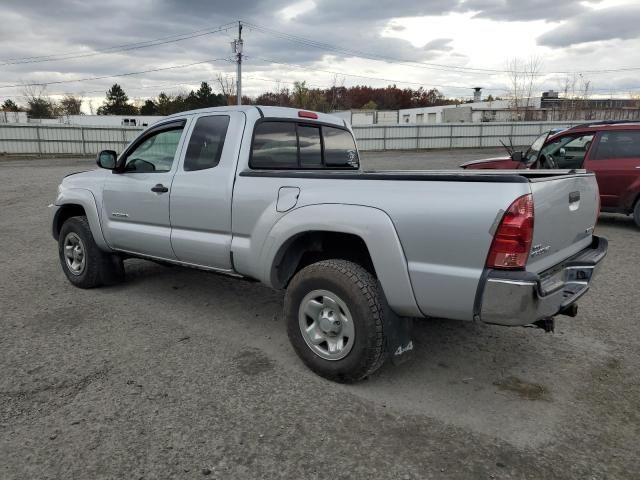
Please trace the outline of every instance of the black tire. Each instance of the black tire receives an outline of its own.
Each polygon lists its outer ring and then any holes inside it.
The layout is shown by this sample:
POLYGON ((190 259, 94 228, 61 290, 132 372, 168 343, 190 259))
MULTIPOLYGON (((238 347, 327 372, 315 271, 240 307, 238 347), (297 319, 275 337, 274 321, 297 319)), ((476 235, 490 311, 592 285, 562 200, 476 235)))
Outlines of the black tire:
POLYGON ((633 216, 636 226, 640 228, 640 199, 638 199, 635 204, 635 206, 633 212, 633 216))
POLYGON ((58 241, 59 257, 62 268, 69 281, 74 285, 80 288, 87 289, 103 285, 111 285, 121 282, 124 278, 124 269, 123 262, 120 256, 102 251, 95 243, 86 216, 75 216, 66 220, 61 228, 58 241), (75 271, 68 265, 65 254, 65 242, 70 234, 76 236, 79 240, 83 250, 84 264, 75 271))
POLYGON ((287 289, 284 302, 284 313, 287 323, 288 336, 294 349, 303 362, 314 372, 325 378, 342 383, 352 383, 362 380, 380 368, 386 358, 385 339, 383 328, 383 311, 376 278, 358 264, 346 260, 337 259, 321 261, 308 266, 298 272, 291 281, 287 289), (301 330, 299 316, 301 304, 307 295, 314 290, 325 290, 336 295, 345 303, 351 315, 355 332, 353 345, 345 357, 337 360, 328 360, 318 355, 306 343, 301 330))

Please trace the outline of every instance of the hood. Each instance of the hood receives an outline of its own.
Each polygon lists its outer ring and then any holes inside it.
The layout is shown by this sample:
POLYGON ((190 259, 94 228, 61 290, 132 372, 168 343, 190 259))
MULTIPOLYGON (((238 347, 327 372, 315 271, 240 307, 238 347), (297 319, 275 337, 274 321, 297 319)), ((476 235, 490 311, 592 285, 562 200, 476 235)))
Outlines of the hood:
POLYGON ((111 171, 103 169, 96 169, 92 170, 72 173, 65 176, 61 183, 64 188, 86 188, 87 185, 91 185, 97 180, 104 179, 108 175, 112 175, 111 171))

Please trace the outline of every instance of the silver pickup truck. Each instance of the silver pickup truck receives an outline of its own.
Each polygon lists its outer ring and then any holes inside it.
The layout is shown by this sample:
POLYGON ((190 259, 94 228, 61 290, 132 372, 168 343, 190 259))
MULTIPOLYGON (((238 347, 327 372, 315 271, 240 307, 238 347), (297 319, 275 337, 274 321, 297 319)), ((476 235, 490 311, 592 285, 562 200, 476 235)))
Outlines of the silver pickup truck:
POLYGON ((397 358, 412 349, 409 319, 436 317, 504 325, 537 325, 550 330, 556 314, 576 315, 576 301, 588 290, 594 270, 607 252, 607 240, 592 235, 600 206, 595 176, 584 171, 362 171, 352 131, 341 119, 325 114, 286 108, 245 106, 204 109, 170 116, 147 129, 120 154, 106 149, 97 156, 98 169, 64 177, 51 210, 53 235, 59 246, 60 263, 71 284, 84 289, 119 282, 124 278, 123 260, 136 257, 254 279, 276 289, 285 289, 284 314, 291 343, 303 362, 321 376, 344 382, 358 381, 377 370, 387 357, 397 358))

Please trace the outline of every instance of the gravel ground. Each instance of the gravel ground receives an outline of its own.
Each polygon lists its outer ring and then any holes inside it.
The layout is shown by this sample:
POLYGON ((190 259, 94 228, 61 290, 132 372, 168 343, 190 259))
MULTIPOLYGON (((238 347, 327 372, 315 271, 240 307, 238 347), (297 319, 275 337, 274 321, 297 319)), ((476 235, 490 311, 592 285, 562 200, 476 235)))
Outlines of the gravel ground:
MULTIPOLYGON (((0 263, 0 479, 51 478, 277 478, 596 479, 640 479, 640 356, 638 346, 640 233, 626 216, 604 215, 596 231, 610 240, 610 252, 591 292, 581 302, 577 318, 560 317, 554 335, 534 329, 494 327, 439 320, 416 322, 414 333, 417 350, 410 361, 400 366, 387 365, 369 380, 353 386, 332 384, 307 371, 289 346, 281 316, 282 295, 257 284, 190 270, 133 260, 127 262, 127 282, 120 286, 89 291, 74 289, 59 268, 55 241, 50 237, 46 205, 52 201, 61 176, 93 165, 91 159, 22 159, 0 161, 0 263)), ((453 168, 462 161, 494 155, 500 151, 463 151, 363 153, 366 168, 453 168)))

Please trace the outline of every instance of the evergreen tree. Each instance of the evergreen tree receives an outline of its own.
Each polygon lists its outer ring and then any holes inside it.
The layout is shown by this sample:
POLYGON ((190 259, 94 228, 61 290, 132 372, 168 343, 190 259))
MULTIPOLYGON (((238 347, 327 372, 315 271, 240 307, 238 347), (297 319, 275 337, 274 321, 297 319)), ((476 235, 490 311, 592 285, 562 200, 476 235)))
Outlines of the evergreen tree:
POLYGON ((3 111, 10 112, 17 112, 21 111, 20 107, 12 100, 7 98, 0 109, 3 111))
POLYGON ((121 86, 116 83, 112 86, 110 90, 106 92, 106 99, 102 106, 98 108, 98 115, 134 115, 138 113, 137 109, 135 106, 128 103, 129 99, 121 86))
POLYGON ((152 115, 156 115, 157 113, 157 109, 156 105, 153 100, 147 99, 143 105, 140 109, 140 114, 149 116, 152 115))

